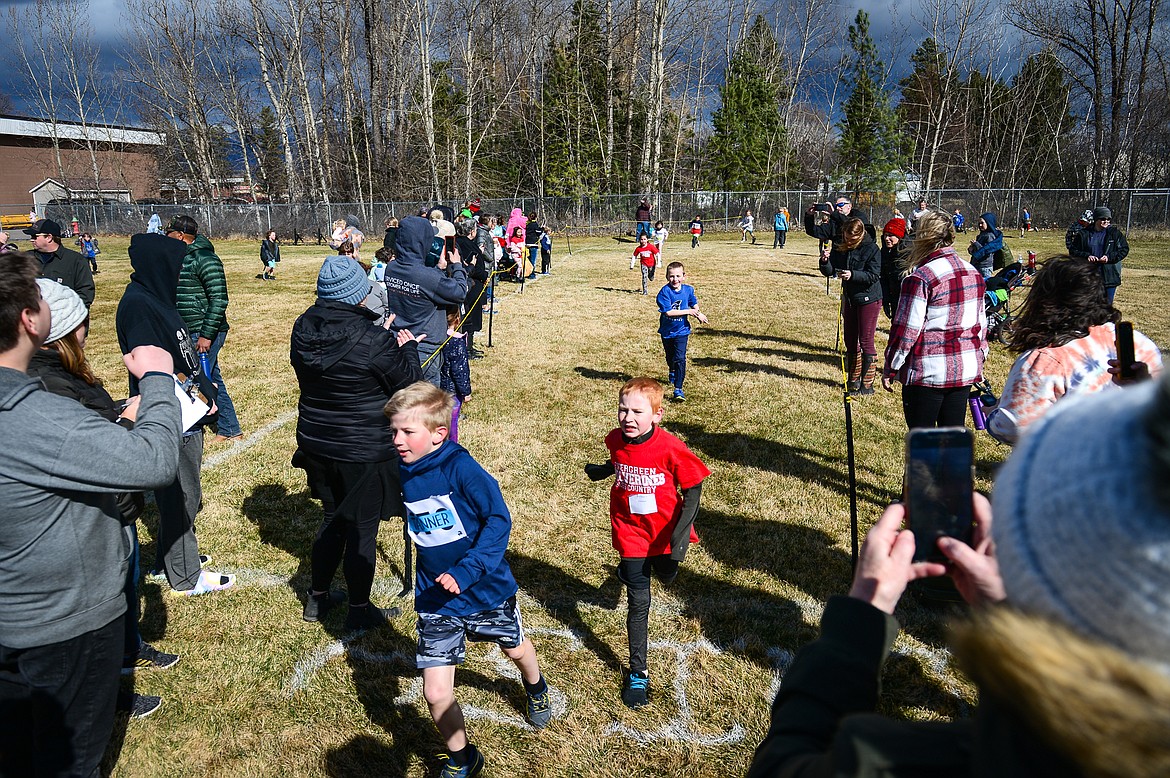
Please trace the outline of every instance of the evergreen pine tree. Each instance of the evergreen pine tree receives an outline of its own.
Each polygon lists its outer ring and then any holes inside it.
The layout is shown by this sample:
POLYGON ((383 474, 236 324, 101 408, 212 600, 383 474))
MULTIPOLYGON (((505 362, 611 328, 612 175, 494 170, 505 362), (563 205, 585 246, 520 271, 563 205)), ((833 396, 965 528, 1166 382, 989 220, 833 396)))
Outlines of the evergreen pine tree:
POLYGON ((789 182, 782 181, 783 172, 791 167, 784 164, 790 152, 780 104, 786 97, 780 54, 774 34, 762 16, 757 16, 747 37, 731 60, 724 83, 720 90, 721 104, 712 117, 714 132, 708 146, 712 167, 711 176, 715 185, 726 190, 741 191, 777 188, 789 182))
POLYGON ((846 180, 849 188, 856 191, 886 191, 892 186, 894 172, 905 162, 905 143, 899 131, 897 116, 891 105, 890 95, 882 88, 882 70, 876 47, 869 31, 869 19, 865 10, 859 10, 848 31, 848 39, 854 55, 851 71, 852 88, 843 110, 843 118, 839 125, 841 134, 838 146, 840 171, 846 180))

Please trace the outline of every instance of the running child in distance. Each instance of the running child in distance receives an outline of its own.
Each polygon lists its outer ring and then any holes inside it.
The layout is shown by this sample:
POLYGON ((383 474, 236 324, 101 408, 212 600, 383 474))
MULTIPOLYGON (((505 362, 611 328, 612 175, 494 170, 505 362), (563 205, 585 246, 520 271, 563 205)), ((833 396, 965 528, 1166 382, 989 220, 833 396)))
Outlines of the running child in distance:
POLYGON ((639 237, 639 243, 634 249, 631 261, 631 269, 633 269, 635 262, 639 262, 641 266, 642 284, 642 295, 648 295, 648 283, 654 280, 656 266, 658 261, 659 248, 649 241, 651 236, 642 233, 639 237))
POLYGON ((658 294, 656 300, 660 314, 660 324, 658 330, 662 340, 669 373, 669 381, 673 388, 673 400, 679 402, 684 401, 683 383, 685 378, 688 339, 691 329, 688 317, 693 316, 704 324, 708 323, 707 317, 699 311, 697 299, 693 286, 683 283, 685 279, 685 268, 682 262, 671 262, 666 269, 667 282, 658 294))

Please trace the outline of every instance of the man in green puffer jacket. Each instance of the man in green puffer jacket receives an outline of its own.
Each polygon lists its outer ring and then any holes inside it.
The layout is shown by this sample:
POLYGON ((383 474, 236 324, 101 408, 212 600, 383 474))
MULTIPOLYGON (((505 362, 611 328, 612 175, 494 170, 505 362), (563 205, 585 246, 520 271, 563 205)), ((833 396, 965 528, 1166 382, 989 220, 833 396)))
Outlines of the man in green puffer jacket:
POLYGON ((226 318, 228 303, 228 291, 223 265, 210 241, 198 232, 198 224, 189 216, 180 214, 173 216, 164 232, 169 237, 178 238, 188 245, 177 288, 177 307, 190 333, 193 345, 198 353, 207 355, 210 364, 209 377, 218 387, 217 403, 219 407, 216 441, 236 440, 243 437, 235 409, 220 371, 218 357, 229 328, 226 318))

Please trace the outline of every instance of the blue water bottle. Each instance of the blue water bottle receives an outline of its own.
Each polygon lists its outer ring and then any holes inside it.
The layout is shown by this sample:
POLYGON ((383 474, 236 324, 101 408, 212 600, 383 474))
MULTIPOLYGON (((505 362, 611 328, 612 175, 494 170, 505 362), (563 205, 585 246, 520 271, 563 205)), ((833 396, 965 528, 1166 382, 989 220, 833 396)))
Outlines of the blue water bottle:
POLYGON ((202 373, 206 377, 210 378, 211 370, 211 364, 208 352, 199 352, 199 357, 202 373))

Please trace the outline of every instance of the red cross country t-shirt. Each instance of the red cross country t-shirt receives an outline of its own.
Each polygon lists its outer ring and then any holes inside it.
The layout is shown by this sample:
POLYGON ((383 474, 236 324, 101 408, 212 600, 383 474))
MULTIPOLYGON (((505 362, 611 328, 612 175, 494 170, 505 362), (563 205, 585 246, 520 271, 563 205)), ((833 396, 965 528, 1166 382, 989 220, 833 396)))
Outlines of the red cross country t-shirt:
MULTIPOLYGON (((653 435, 643 443, 634 445, 624 442, 620 429, 615 429, 607 435, 605 443, 610 452, 616 477, 611 490, 610 509, 614 547, 622 557, 635 558, 669 554, 671 534, 683 509, 679 492, 697 485, 710 475, 709 469, 675 436, 656 426, 653 435)), ((692 529, 690 542, 699 542, 692 529)))
POLYGON ((656 265, 659 249, 653 244, 648 243, 647 245, 643 246, 640 245, 634 249, 634 256, 639 260, 641 264, 651 268, 656 265))

